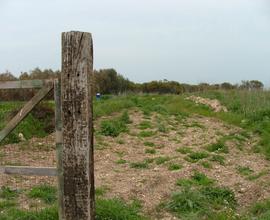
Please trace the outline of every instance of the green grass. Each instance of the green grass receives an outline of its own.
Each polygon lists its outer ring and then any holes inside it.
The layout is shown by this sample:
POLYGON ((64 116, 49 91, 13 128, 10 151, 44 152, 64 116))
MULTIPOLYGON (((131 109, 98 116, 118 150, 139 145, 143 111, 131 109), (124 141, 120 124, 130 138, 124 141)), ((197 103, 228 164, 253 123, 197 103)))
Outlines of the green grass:
POLYGON ((218 141, 218 142, 207 146, 206 149, 207 151, 212 152, 216 152, 229 153, 228 147, 225 143, 224 141, 218 141))
MULTIPOLYGON (((17 143, 21 141, 18 136, 19 132, 23 134, 25 139, 29 139, 34 136, 39 137, 44 137, 50 133, 54 130, 53 120, 54 114, 54 110, 48 106, 47 102, 43 102, 33 109, 31 113, 7 136, 1 144, 4 145, 10 143, 17 143)), ((8 123, 15 114, 17 112, 20 110, 24 103, 22 102, 0 102, 0 131, 8 123)))
MULTIPOLYGON (((186 178, 178 179, 176 185, 181 187, 179 191, 174 192, 169 200, 161 205, 178 217, 182 219, 195 220, 205 219, 210 220, 241 220, 262 219, 257 217, 265 216, 269 217, 269 206, 270 202, 266 201, 262 203, 259 203, 251 208, 250 210, 242 210, 241 215, 236 213, 237 203, 235 196, 232 190, 226 187, 218 186, 216 181, 208 177, 204 174, 197 171, 188 179, 186 178)), ((267 218, 261 218, 264 219, 269 219, 267 218)))
POLYGON ((148 169, 149 167, 148 162, 146 161, 142 161, 144 162, 136 162, 130 163, 130 167, 132 168, 139 169, 148 169))
POLYGON ((212 164, 206 161, 202 161, 200 164, 205 168, 210 169, 212 168, 212 164))
MULTIPOLYGON (((104 219, 112 220, 147 220, 148 218, 144 217, 141 213, 141 206, 138 201, 126 202, 122 200, 117 198, 107 199, 103 198, 108 189, 107 187, 100 187, 96 189, 96 220, 106 220, 104 219)), ((0 219, 3 220, 58 220, 58 211, 56 202, 53 198, 54 202, 47 204, 47 206, 40 210, 25 210, 19 209, 18 204, 14 199, 14 197, 11 198, 14 200, 6 200, 0 201, 0 219)), ((33 198, 46 199, 46 202, 49 197, 51 202, 52 194, 56 197, 56 192, 49 187, 39 186, 40 187, 35 187, 30 190, 31 195, 33 192, 33 198)), ((7 197, 10 198, 10 196, 7 197)))
POLYGON ((166 124, 160 123, 159 123, 157 127, 158 127, 158 131, 164 133, 166 133, 168 130, 165 125, 166 124))
POLYGON ((125 141, 120 139, 119 140, 118 138, 117 143, 122 145, 123 143, 124 145, 125 141))
POLYGON ((244 176, 247 176, 254 173, 254 172, 251 168, 244 166, 239 166, 235 169, 237 169, 238 173, 244 176))
POLYGON ((57 220, 58 218, 58 211, 56 206, 50 206, 52 207, 45 208, 39 211, 35 210, 36 211, 31 211, 21 210, 17 208, 11 208, 4 211, 3 212, 0 217, 1 220, 57 220))
POLYGON ((187 155, 189 156, 185 158, 186 160, 193 163, 197 162, 202 159, 206 158, 210 155, 206 152, 193 152, 187 155))
MULTIPOLYGON (((96 220, 107 220, 105 219, 112 220, 146 220, 147 218, 140 214, 141 207, 138 202, 133 202, 130 204, 128 204, 123 201, 119 199, 113 198, 115 199, 109 199, 97 198, 96 203, 96 220)), ((1 214, 0 219, 3 220, 58 220, 58 212, 56 206, 50 206, 52 207, 45 208, 40 211, 28 211, 22 210, 15 208, 10 208, 1 214)))
POLYGON ((96 187, 95 190, 95 196, 98 197, 104 196, 109 189, 107 188, 109 187, 103 186, 101 187, 96 187))
POLYGON ((139 126, 139 129, 143 130, 147 129, 152 128, 151 122, 149 121, 145 121, 147 120, 143 121, 139 124, 138 128, 139 126))
POLYGON ((203 187, 196 189, 188 188, 184 188, 183 190, 173 193, 169 201, 165 204, 165 208, 177 216, 182 218, 185 217, 192 217, 194 219, 205 219, 206 216, 213 212, 213 210, 218 211, 225 210, 223 209, 229 208, 236 209, 236 200, 234 194, 231 190, 227 188, 220 187, 206 186, 208 187, 203 187))
POLYGON ((253 205, 250 210, 250 217, 253 219, 266 220, 270 219, 270 200, 264 200, 266 201, 259 202, 253 205))
POLYGON ((224 166, 225 164, 225 157, 220 155, 212 155, 212 158, 211 156, 210 161, 218 162, 219 164, 224 166))
POLYGON ((153 147, 156 145, 152 142, 150 142, 146 141, 145 143, 144 141, 144 146, 153 147))
POLYGON ((190 179, 189 179, 181 178, 183 179, 179 179, 176 181, 176 185, 186 188, 192 187, 191 186, 195 183, 190 179))
POLYGON ((126 164, 127 162, 127 161, 123 159, 120 159, 115 162, 118 164, 126 164))
POLYGON ((56 195, 57 189, 54 187, 47 185, 39 185, 41 186, 36 186, 32 188, 28 195, 30 198, 38 198, 44 201, 45 203, 50 204, 54 203, 57 199, 56 195))
POLYGON ((195 184, 204 186, 208 186, 213 184, 214 182, 215 181, 207 177, 204 173, 196 172, 195 172, 191 178, 191 179, 195 184))
POLYGON ((126 126, 123 122, 116 120, 106 120, 101 122, 101 128, 100 133, 103 135, 108 136, 117 137, 120 133, 128 131, 126 126))
POLYGON ((141 207, 139 203, 137 202, 132 202, 131 204, 127 204, 123 201, 119 199, 98 199, 96 202, 96 220, 146 220, 147 218, 142 216, 140 213, 140 209, 141 207))
POLYGON ((268 174, 270 172, 267 170, 263 170, 265 171, 262 171, 256 174, 250 175, 247 177, 247 179, 252 181, 257 179, 268 174))
POLYGON ((120 121, 121 121, 126 124, 131 124, 132 122, 130 118, 129 114, 127 110, 125 110, 122 114, 120 118, 119 117, 120 121))
POLYGON ((188 128, 189 127, 195 127, 203 129, 205 129, 205 126, 204 126, 197 122, 193 122, 190 124, 184 124, 184 126, 188 128))
POLYGON ((156 154, 156 150, 154 149, 147 149, 146 148, 145 153, 150 154, 156 154))
POLYGON ((111 114, 116 112, 120 112, 123 110, 129 109, 136 106, 136 102, 134 101, 134 97, 128 96, 113 96, 110 98, 105 100, 95 101, 94 102, 94 117, 95 119, 100 117, 103 116, 111 115, 111 114))
POLYGON ((138 136, 143 138, 146 137, 150 137, 155 135, 156 133, 154 131, 148 130, 150 131, 141 131, 138 135, 138 136))
POLYGON ((192 153, 192 149, 188 147, 179 147, 181 148, 177 148, 176 151, 182 154, 185 154, 192 153))
POLYGON ((0 193, 0 198, 9 200, 18 197, 18 196, 20 192, 18 190, 14 190, 8 187, 4 186, 2 188, 1 186, 0 193))
POLYGON ((183 167, 183 166, 179 164, 171 163, 170 165, 169 163, 168 170, 172 171, 179 170, 183 167))
POLYGON ((160 165, 170 160, 170 158, 166 156, 163 156, 155 158, 155 161, 157 165, 160 165))
POLYGON ((9 209, 16 206, 17 204, 15 201, 11 200, 3 200, 5 201, 0 201, 0 212, 4 210, 9 209))
POLYGON ((210 186, 214 184, 215 182, 214 180, 209 178, 204 174, 196 171, 191 177, 190 179, 184 179, 186 178, 179 179, 177 180, 176 185, 183 187, 189 187, 187 188, 194 186, 210 186))
POLYGON ((120 133, 128 131, 127 124, 131 123, 127 111, 125 111, 121 116, 115 119, 107 120, 102 121, 100 127, 100 132, 102 135, 115 137, 119 136, 120 133))
MULTIPOLYGON (((257 150, 265 155, 267 159, 270 159, 270 91, 258 91, 236 90, 230 91, 215 91, 207 92, 203 94, 201 92, 200 96, 211 98, 215 98, 221 101, 223 105, 227 106, 231 114, 224 114, 224 116, 220 118, 228 122, 232 122, 232 118, 237 118, 239 119, 234 121, 234 124, 242 127, 248 130, 256 133, 260 135, 261 139, 260 144, 261 146, 257 150)), ((242 136, 246 136, 243 132, 242 136)))

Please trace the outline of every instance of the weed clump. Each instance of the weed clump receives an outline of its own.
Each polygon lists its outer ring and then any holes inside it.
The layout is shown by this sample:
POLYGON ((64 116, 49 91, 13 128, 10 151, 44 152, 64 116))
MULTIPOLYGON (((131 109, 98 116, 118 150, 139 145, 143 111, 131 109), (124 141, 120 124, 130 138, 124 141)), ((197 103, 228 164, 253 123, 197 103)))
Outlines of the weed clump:
POLYGON ((148 141, 144 142, 144 145, 150 147, 154 147, 156 145, 152 142, 146 142, 148 141))
POLYGON ((181 148, 177 148, 176 151, 182 154, 185 154, 192 153, 192 149, 188 147, 179 147, 181 148))
POLYGON ((225 164, 225 158, 223 156, 219 155, 214 155, 209 159, 212 161, 220 163, 219 164, 224 166, 225 164))
POLYGON ((244 166, 239 166, 235 169, 237 169, 238 173, 244 176, 247 176, 253 173, 254 173, 254 171, 248 167, 244 166))
POLYGON ((195 163, 202 159, 206 158, 210 155, 208 153, 204 152, 193 152, 189 154, 187 158, 185 158, 186 160, 190 162, 195 163))
POLYGON ((47 185, 39 185, 41 186, 36 186, 32 188, 28 195, 30 198, 38 198, 44 201, 45 203, 50 204, 54 203, 57 199, 56 195, 57 189, 54 187, 47 185))
POLYGON ((210 152, 216 152, 229 153, 228 147, 225 143, 224 141, 217 141, 219 142, 210 145, 205 148, 210 152))
POLYGON ((146 148, 145 153, 150 154, 155 154, 156 152, 156 150, 154 149, 147 149, 146 148))
POLYGON ((11 189, 11 188, 3 186, 2 188, 1 186, 0 193, 0 198, 5 199, 13 199, 17 197, 19 193, 19 191, 11 189))
POLYGON ((181 179, 177 180, 176 185, 181 186, 181 190, 173 193, 169 201, 166 203, 164 205, 167 210, 182 218, 185 217, 189 219, 210 219, 209 217, 217 216, 222 212, 226 212, 224 216, 228 216, 227 209, 235 210, 237 203, 233 191, 227 188, 214 186, 215 181, 209 178, 203 173, 195 172, 190 179, 181 179))
POLYGON ((151 122, 149 121, 142 121, 139 125, 139 129, 144 130, 150 128, 152 128, 151 122))
POLYGON ((134 162, 130 164, 131 169, 132 168, 139 169, 148 169, 149 167, 148 162, 146 161, 142 161, 144 162, 134 162))
POLYGON ((101 130, 100 132, 102 135, 116 137, 121 133, 123 132, 127 132, 128 131, 127 124, 131 123, 130 119, 129 118, 127 111, 125 111, 120 117, 115 119, 102 121, 101 124, 101 130))
POLYGON ((155 132, 153 131, 142 131, 137 135, 140 137, 150 137, 155 135, 155 132))
POLYGON ((155 160, 156 164, 159 165, 164 163, 170 160, 170 158, 168 157, 157 157, 155 160))
POLYGON ((178 164, 173 163, 169 165, 168 170, 172 171, 179 170, 183 167, 182 166, 178 164))

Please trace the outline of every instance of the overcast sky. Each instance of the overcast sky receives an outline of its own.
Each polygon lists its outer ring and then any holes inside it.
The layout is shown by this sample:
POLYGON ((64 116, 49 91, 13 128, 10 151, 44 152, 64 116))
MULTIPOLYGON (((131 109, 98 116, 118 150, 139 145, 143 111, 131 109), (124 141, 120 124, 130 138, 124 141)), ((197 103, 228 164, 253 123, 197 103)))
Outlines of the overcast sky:
POLYGON ((217 83, 227 81, 234 83, 242 80, 257 79, 270 86, 270 0, 95 0, 48 0, 44 1, 30 0, 0 0, 0 72, 9 70, 18 76, 21 71, 28 71, 36 67, 57 69, 61 69, 61 32, 73 30, 92 32, 94 43, 94 69, 114 68, 120 73, 132 80, 138 82, 166 79, 189 83, 197 83, 204 82, 217 83))

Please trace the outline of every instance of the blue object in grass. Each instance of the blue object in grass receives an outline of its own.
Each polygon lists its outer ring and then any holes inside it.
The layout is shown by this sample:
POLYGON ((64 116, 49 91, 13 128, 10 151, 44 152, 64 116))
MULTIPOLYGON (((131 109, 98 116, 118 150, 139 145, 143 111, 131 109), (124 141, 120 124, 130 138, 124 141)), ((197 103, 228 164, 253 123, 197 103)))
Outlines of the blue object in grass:
POLYGON ((101 99, 101 94, 100 93, 96 93, 96 99, 99 100, 101 99))

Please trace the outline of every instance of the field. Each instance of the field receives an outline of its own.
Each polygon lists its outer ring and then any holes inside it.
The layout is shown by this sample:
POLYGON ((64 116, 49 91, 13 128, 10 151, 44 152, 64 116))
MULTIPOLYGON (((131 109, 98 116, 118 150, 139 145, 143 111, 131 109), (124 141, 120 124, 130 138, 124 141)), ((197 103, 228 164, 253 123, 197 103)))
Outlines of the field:
MULTIPOLYGON (((188 95, 146 95, 104 96, 103 99, 94 103, 95 131, 95 171, 96 193, 96 219, 129 220, 152 219, 240 219, 270 219, 270 162, 270 93, 261 91, 234 91, 214 91, 191 94, 194 96, 219 100, 222 106, 227 108, 229 112, 217 112, 206 105, 199 104, 187 99, 188 95)), ((6 140, 0 147, 0 165, 56 166, 53 127, 54 104, 50 102, 44 102, 38 106, 6 140), (26 140, 22 141, 18 136, 19 132, 23 134, 26 140)), ((57 191, 55 178, 39 177, 5 176, 0 177, 0 220, 16 220, 57 219, 57 191)), ((0 107, 0 128, 4 126, 6 122, 23 103, 1 102, 0 107)))

